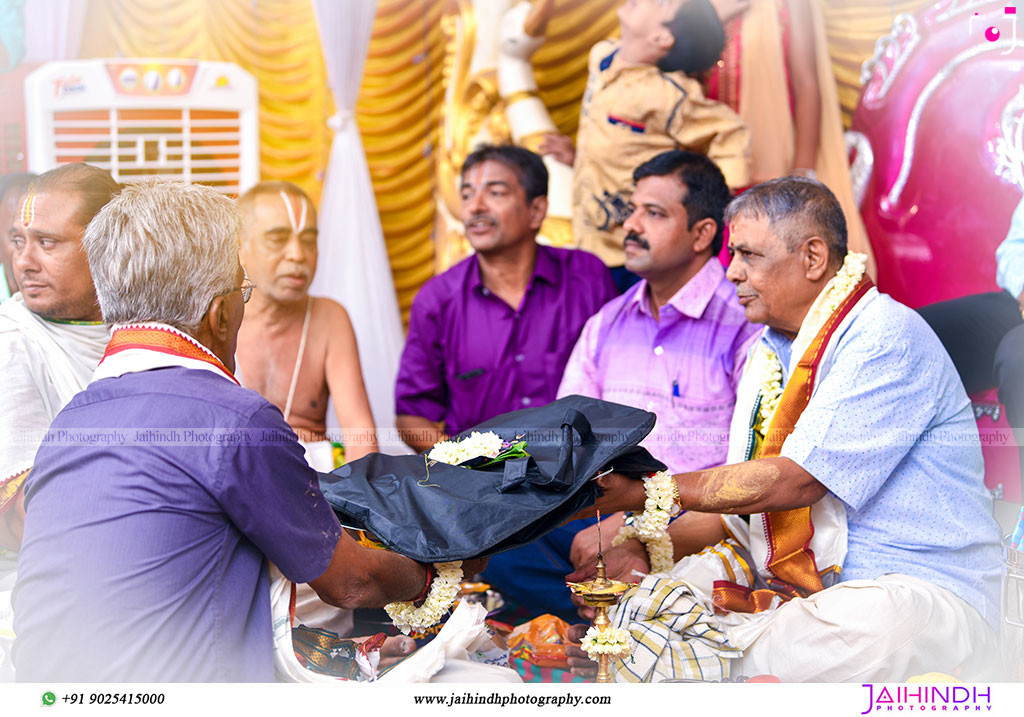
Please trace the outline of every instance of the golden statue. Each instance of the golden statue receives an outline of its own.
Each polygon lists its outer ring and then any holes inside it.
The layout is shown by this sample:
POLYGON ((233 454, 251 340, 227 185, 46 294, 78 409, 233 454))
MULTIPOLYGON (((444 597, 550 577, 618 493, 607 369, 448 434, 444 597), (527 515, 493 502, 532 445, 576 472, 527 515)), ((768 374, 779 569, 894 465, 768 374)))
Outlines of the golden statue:
MULTIPOLYGON (((446 43, 443 76, 446 90, 438 142, 435 243, 436 270, 442 271, 468 255, 471 250, 459 218, 458 173, 467 155, 480 143, 514 143, 537 151, 544 134, 558 131, 538 93, 538 88, 530 58, 544 44, 544 34, 555 7, 554 0, 515 3, 511 0, 452 0, 441 21, 446 43)), ((571 222, 572 168, 547 156, 544 161, 549 173, 548 213, 537 240, 541 243, 572 247, 571 222)))

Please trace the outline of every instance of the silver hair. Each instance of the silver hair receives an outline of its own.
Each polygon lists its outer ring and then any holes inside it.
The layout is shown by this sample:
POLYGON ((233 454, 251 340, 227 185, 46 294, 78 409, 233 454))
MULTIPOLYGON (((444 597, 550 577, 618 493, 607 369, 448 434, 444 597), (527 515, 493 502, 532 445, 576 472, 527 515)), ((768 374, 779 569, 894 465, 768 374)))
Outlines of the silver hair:
POLYGON ((158 180, 149 180, 128 185, 96 215, 88 225, 83 240, 104 321, 109 325, 152 321, 166 323, 191 335, 196 333, 212 299, 235 289, 239 264, 238 241, 240 226, 238 211, 230 200, 209 187, 158 180))
POLYGON ((790 251, 795 250, 802 240, 810 236, 819 236, 828 244, 831 260, 841 265, 847 253, 847 226, 841 206, 832 192, 822 182, 800 177, 782 177, 759 184, 738 195, 726 208, 724 215, 725 223, 729 226, 740 218, 765 219, 772 232, 786 243, 790 251))

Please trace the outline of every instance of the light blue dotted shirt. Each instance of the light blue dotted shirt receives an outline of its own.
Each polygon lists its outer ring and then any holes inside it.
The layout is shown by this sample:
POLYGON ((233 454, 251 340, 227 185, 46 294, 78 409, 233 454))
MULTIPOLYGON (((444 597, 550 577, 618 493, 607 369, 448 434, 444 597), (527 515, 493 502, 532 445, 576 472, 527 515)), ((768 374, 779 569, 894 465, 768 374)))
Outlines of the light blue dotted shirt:
MULTIPOLYGON (((780 452, 804 468, 843 502, 847 510, 849 539, 841 580, 874 579, 888 573, 900 573, 941 585, 970 604, 995 628, 999 620, 998 598, 1002 571, 998 527, 993 517, 991 496, 983 485, 983 463, 976 423, 967 396, 948 354, 919 314, 883 294, 873 296, 843 332, 822 380, 780 452)), ((780 356, 786 382, 792 341, 769 328, 762 339, 780 356)))

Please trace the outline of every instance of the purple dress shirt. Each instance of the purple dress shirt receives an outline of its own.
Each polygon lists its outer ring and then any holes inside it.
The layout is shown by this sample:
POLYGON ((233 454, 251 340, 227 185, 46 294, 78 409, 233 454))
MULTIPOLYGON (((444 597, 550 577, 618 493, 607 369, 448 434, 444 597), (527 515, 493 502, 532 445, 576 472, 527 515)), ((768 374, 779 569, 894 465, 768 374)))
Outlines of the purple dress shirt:
POLYGON ((26 487, 27 517, 13 600, 17 638, 13 654, 17 680, 35 682, 271 681, 274 677, 267 559, 295 582, 309 582, 325 572, 340 534, 338 522, 319 490, 317 474, 304 463, 303 452, 278 409, 258 395, 208 371, 171 367, 129 374, 92 383, 59 413, 38 452, 26 487))
POLYGON ((473 255, 424 284, 413 303, 408 334, 396 384, 396 412, 443 422, 450 436, 501 413, 553 401, 569 353, 587 319, 616 294, 609 271, 596 256, 581 251, 539 246, 535 268, 520 306, 514 309, 483 286, 477 257, 473 255))
POLYGON ((646 281, 642 281, 601 309, 586 325, 566 367, 558 395, 581 394, 653 411, 658 418, 654 431, 642 443, 675 474, 723 464, 727 455, 729 427, 735 403, 736 388, 749 349, 760 334, 762 327, 747 322, 743 308, 736 301, 735 290, 717 259, 711 259, 659 311, 658 320, 651 314, 646 281))

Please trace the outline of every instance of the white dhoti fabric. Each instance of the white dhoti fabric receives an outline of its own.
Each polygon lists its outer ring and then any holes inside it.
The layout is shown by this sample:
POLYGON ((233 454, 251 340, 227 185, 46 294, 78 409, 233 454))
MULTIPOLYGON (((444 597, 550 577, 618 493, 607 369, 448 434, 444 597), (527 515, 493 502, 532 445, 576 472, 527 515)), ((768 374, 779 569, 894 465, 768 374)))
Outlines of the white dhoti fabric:
MULTIPOLYGON (((944 588, 910 576, 891 574, 876 579, 844 582, 802 599, 794 599, 766 612, 715 614, 709 595, 689 582, 666 576, 647 576, 616 611, 614 625, 630 631, 632 656, 615 664, 617 682, 658 681, 669 678, 714 681, 738 676, 773 675, 787 682, 901 682, 913 676, 936 671, 965 679, 993 679, 999 654, 997 635, 974 608, 944 588)), ((709 559, 691 569, 714 569, 709 559)))
POLYGON ((734 668, 743 675, 772 674, 785 681, 846 682, 901 682, 912 676, 938 671, 964 679, 994 679, 992 670, 999 655, 997 635, 975 609, 948 590, 910 576, 889 573, 875 580, 850 580, 802 599, 793 600, 766 614, 757 637, 734 668))
POLYGON ((4 390, 0 394, 0 482, 30 468, 43 435, 55 416, 72 397, 87 386, 109 340, 109 330, 103 325, 58 323, 45 320, 28 310, 20 293, 0 303, 0 358, 3 362, 4 390))
POLYGON ((305 458, 309 466, 320 472, 326 473, 330 472, 335 468, 332 444, 328 441, 299 441, 305 451, 305 458))
POLYGON ((334 633, 340 637, 350 637, 354 623, 352 611, 336 607, 323 602, 314 590, 307 584, 296 584, 296 595, 295 618, 297 624, 313 628, 320 628, 334 633))
MULTIPOLYGON (((716 611, 712 597, 716 581, 753 589, 767 587, 772 579, 769 527, 763 515, 750 515, 749 524, 736 516, 725 516, 724 524, 732 537, 678 562, 666 575, 648 576, 618 607, 612 622, 632 634, 632 657, 615 663, 617 681, 654 681, 670 677, 709 680, 766 673, 787 681, 902 681, 916 674, 939 671, 967 678, 983 672, 987 657, 998 653, 996 636, 977 610, 944 588, 906 575, 887 574, 875 580, 856 580, 835 584, 846 556, 848 531, 846 507, 831 493, 811 507, 812 536, 808 544, 826 589, 786 602, 776 595, 766 611, 756 613, 716 611)), ((729 464, 751 460, 758 398, 765 373, 766 347, 762 341, 753 351, 739 385, 735 412, 730 431, 729 464)), ((825 300, 834 279, 824 287, 792 344, 789 376, 831 313, 825 300)), ((870 288, 837 327, 821 355, 811 396, 831 369, 844 329, 878 293, 870 288)))
MULTIPOLYGON (((3 367, 3 389, 0 393, 0 484, 30 469, 43 436, 56 415, 76 394, 87 386, 109 340, 109 330, 101 324, 69 324, 48 321, 31 312, 26 306, 21 293, 0 303, 0 363, 3 367)), ((0 682, 13 680, 10 650, 14 639, 11 594, 17 571, 17 555, 0 549, 0 682)))
POLYGON ((13 625, 12 593, 17 573, 17 567, 16 556, 10 557, 0 556, 0 683, 14 681, 14 671, 10 653, 12 648, 15 635, 13 625))
MULTIPOLYGON (((462 601, 433 640, 397 664, 375 681, 408 683, 443 682, 456 683, 518 683, 522 680, 515 671, 490 659, 494 646, 485 623, 486 611, 482 605, 462 601)), ((312 671, 300 664, 293 650, 290 605, 292 585, 275 567, 271 566, 270 584, 272 628, 275 670, 278 680, 284 682, 338 682, 336 678, 312 671)))

